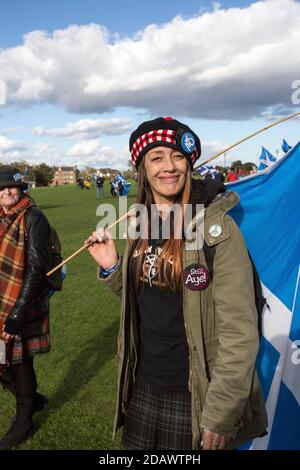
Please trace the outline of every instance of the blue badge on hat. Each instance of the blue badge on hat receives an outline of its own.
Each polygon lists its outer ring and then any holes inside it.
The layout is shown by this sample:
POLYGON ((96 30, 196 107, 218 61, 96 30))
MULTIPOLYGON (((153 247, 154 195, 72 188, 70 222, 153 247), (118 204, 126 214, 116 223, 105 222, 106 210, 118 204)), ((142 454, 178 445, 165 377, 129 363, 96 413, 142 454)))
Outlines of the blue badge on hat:
POLYGON ((181 146, 183 150, 184 151, 188 153, 192 153, 195 148, 195 140, 192 134, 188 132, 187 132, 183 134, 181 138, 181 146))
POLYGON ((17 182, 21 181, 22 177, 23 176, 19 173, 17 173, 13 175, 13 179, 17 182))

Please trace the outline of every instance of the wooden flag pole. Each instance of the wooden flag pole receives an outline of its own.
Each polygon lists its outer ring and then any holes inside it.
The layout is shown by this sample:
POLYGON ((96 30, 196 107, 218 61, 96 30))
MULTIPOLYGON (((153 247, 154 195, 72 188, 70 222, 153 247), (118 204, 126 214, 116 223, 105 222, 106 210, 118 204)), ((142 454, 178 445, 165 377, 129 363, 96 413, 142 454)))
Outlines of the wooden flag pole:
MULTIPOLYGON (((202 166, 235 147, 258 134, 267 130, 276 125, 300 115, 300 111, 296 113, 292 114, 281 119, 253 133, 231 145, 226 148, 220 152, 216 154, 200 164, 193 169, 196 169, 202 166)), ((93 244, 91 242, 84 245, 79 249, 50 271, 46 274, 49 276, 69 261, 75 257, 81 252, 88 247, 93 244)), ((107 228, 108 230, 117 224, 126 217, 130 216, 132 211, 130 211, 124 215, 108 227, 107 228)))
POLYGON ((233 144, 229 146, 220 152, 211 157, 194 168, 194 170, 195 170, 211 161, 221 155, 232 149, 240 144, 245 141, 249 139, 262 132, 263 132, 280 123, 288 120, 300 115, 300 111, 296 113, 292 114, 281 119, 257 131, 240 140, 233 144))
MULTIPOLYGON (((47 274, 47 276, 49 276, 65 264, 75 257, 85 249, 92 245, 93 243, 94 242, 90 242, 84 245, 79 249, 71 255, 50 271, 47 274)), ((131 216, 129 215, 133 214, 133 210, 131 210, 107 227, 107 230, 111 229, 114 226, 120 222, 126 217, 131 216)))

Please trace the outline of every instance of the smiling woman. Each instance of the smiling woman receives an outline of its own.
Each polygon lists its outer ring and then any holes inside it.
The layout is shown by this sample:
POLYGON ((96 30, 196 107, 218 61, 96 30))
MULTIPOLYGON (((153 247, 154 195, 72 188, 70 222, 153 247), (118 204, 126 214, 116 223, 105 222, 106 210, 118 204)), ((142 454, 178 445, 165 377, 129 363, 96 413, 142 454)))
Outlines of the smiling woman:
POLYGON ((148 181, 152 189, 153 196, 156 204, 161 204, 166 203, 173 204, 178 196, 182 191, 185 183, 188 170, 188 164, 184 155, 177 150, 165 147, 156 147, 147 153, 144 160, 144 166, 148 181))
POLYGON ((118 343, 120 371, 115 431, 124 424, 123 445, 129 449, 157 449, 184 450, 201 448, 211 450, 236 448, 240 443, 262 434, 266 427, 266 413, 255 366, 258 343, 256 320, 257 316, 253 288, 252 268, 244 241, 236 225, 227 213, 238 201, 238 197, 219 182, 193 180, 191 174, 195 161, 200 157, 201 147, 199 137, 186 125, 171 118, 159 118, 142 123, 132 134, 129 145, 133 163, 138 170, 137 191, 137 204, 145 206, 148 217, 140 223, 148 225, 147 237, 128 241, 124 257, 118 256, 115 244, 109 233, 94 232, 87 241, 92 243, 88 250, 99 265, 98 279, 122 297, 121 317, 118 343), (189 240, 175 235, 182 234, 183 220, 165 209, 171 208, 175 203, 183 210, 189 203, 196 214, 200 203, 205 207, 204 231, 206 244, 215 246, 214 269, 213 280, 210 276, 204 246, 199 249, 192 247, 189 240), (170 234, 167 238, 159 229, 157 239, 152 234, 153 223, 160 225, 165 213, 169 218, 170 234), (151 213, 153 204, 156 210, 154 219, 151 213))

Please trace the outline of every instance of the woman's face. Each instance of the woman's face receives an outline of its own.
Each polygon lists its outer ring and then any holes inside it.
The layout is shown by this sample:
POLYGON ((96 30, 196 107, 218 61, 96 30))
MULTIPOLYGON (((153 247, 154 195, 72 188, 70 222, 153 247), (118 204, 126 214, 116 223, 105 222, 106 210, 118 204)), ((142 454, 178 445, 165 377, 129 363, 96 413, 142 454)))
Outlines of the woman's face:
POLYGON ((171 204, 175 201, 177 197, 183 190, 188 170, 188 162, 185 156, 177 150, 163 146, 152 148, 147 152, 144 158, 144 163, 147 179, 151 187, 155 203, 160 204, 166 203, 171 204))
POLYGON ((4 212, 6 212, 10 210, 13 206, 17 204, 20 198, 21 191, 20 188, 12 187, 7 187, 9 188, 0 189, 0 204, 4 210, 4 212))

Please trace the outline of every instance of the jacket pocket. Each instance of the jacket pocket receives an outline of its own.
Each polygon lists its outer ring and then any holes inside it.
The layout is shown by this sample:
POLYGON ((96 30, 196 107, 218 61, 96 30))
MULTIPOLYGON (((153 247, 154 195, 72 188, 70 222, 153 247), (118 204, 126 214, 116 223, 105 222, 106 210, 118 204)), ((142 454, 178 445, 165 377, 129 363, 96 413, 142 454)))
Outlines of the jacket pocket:
POLYGON ((24 319, 26 324, 29 323, 42 320, 48 315, 49 311, 49 298, 48 293, 45 294, 39 297, 39 299, 34 302, 33 302, 27 307, 25 317, 24 319))
POLYGON ((205 341, 205 362, 207 378, 210 383, 211 380, 214 366, 217 354, 217 350, 218 348, 219 342, 217 337, 212 337, 205 341))
POLYGON ((254 375, 254 383, 245 407, 243 412, 242 419, 243 426, 251 429, 261 427, 264 423, 267 427, 267 420, 264 400, 260 386, 258 381, 254 375))
POLYGON ((128 358, 126 365, 123 382, 122 397, 122 410, 124 414, 128 408, 128 404, 131 392, 133 382, 132 371, 133 370, 132 365, 132 361, 128 358))

